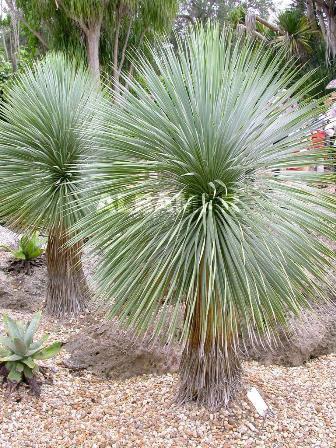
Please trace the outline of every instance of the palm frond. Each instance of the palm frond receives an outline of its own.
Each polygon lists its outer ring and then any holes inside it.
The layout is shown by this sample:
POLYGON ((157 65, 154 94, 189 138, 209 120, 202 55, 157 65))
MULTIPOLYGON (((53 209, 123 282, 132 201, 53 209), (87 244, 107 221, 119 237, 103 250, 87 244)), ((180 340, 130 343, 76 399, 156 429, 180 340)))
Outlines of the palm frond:
POLYGON ((286 49, 289 55, 299 57, 305 55, 302 53, 312 53, 313 49, 312 48, 313 41, 312 39, 316 31, 312 30, 310 25, 308 19, 297 10, 285 10, 278 17, 278 25, 285 34, 277 37, 276 42, 278 47, 286 49))

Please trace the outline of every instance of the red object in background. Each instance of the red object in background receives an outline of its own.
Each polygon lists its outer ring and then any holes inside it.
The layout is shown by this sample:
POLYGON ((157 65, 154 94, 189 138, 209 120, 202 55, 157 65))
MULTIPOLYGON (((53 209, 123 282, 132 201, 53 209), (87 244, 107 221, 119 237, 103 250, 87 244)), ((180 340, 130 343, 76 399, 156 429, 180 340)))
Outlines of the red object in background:
POLYGON ((325 142, 326 136, 326 132, 322 130, 317 130, 319 131, 314 131, 311 137, 312 143, 312 148, 317 149, 323 149, 325 142))
MULTIPOLYGON (((317 130, 312 133, 311 138, 311 146, 307 149, 323 149, 325 144, 325 140, 327 135, 325 131, 321 130, 317 130)), ((292 171, 303 171, 306 169, 302 167, 289 167, 291 168, 287 168, 287 170, 292 171)), ((293 152, 297 152, 299 151, 295 151, 293 152)))

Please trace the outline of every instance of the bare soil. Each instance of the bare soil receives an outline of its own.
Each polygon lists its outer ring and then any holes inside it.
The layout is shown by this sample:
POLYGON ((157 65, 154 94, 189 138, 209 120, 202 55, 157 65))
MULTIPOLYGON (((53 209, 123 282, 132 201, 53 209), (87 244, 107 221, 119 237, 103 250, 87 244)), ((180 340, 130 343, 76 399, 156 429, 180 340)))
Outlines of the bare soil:
MULTIPOLYGON (((41 264, 32 268, 32 275, 27 275, 24 271, 18 272, 14 270, 9 272, 8 269, 12 261, 12 255, 0 249, 0 307, 16 310, 36 311, 42 307, 45 298, 47 273, 44 259, 41 260, 41 264)), ((0 233, 0 244, 1 242, 1 231, 0 233)))

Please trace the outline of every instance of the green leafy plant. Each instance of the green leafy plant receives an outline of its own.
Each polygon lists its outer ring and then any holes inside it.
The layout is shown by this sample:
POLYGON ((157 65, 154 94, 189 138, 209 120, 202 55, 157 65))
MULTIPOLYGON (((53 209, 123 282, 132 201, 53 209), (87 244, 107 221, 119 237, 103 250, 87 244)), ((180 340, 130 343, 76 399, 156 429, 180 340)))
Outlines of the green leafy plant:
POLYGON ((4 113, 5 121, 0 121, 0 216, 5 218, 7 224, 20 228, 32 227, 49 235, 46 247, 46 260, 48 276, 46 304, 46 311, 55 315, 77 314, 86 307, 89 292, 81 262, 81 243, 75 248, 69 248, 67 244, 70 226, 85 214, 82 197, 78 193, 78 186, 83 180, 80 168, 92 150, 94 134, 93 118, 102 98, 99 86, 92 81, 92 77, 82 66, 60 54, 48 54, 44 60, 37 63, 20 76, 8 93, 4 113))
POLYGON ((242 23, 245 24, 246 10, 247 9, 243 6, 241 5, 234 8, 229 12, 228 17, 229 22, 233 25, 234 29, 235 28, 240 24, 242 23))
POLYGON ((43 249, 39 240, 39 235, 37 231, 30 236, 28 235, 23 235, 20 240, 19 247, 18 251, 14 254, 16 258, 20 258, 26 260, 32 260, 38 257, 43 253, 43 249))
POLYGON ((40 386, 35 377, 39 371, 39 367, 36 361, 49 359, 57 355, 61 349, 61 342, 55 342, 48 346, 43 346, 48 339, 48 335, 44 335, 40 340, 34 342, 34 337, 41 319, 41 312, 37 312, 33 317, 31 321, 26 324, 20 321, 16 321, 12 319, 7 315, 3 315, 3 319, 5 330, 5 336, 0 336, 0 375, 4 376, 5 380, 14 388, 22 382, 27 383, 37 395, 40 393, 40 386))
POLYGON ((7 251, 11 253, 14 258, 14 261, 10 263, 8 270, 22 271, 23 269, 28 275, 31 271, 32 266, 39 264, 38 259, 42 254, 44 250, 41 246, 42 244, 39 238, 39 234, 36 230, 32 235, 26 234, 21 237, 17 248, 4 245, 0 245, 0 247, 7 251))
POLYGON ((8 246, 4 245, 0 246, 1 247, 8 251, 13 255, 15 259, 19 260, 23 260, 30 261, 35 259, 40 256, 43 252, 43 248, 41 247, 41 243, 39 239, 39 235, 37 231, 30 235, 23 235, 20 239, 18 248, 12 248, 8 246))
POLYGON ((312 39, 315 33, 311 28, 308 19, 297 10, 287 10, 278 15, 278 27, 285 33, 276 38, 277 45, 278 47, 286 50, 290 56, 294 56, 299 57, 304 60, 312 51, 312 39))

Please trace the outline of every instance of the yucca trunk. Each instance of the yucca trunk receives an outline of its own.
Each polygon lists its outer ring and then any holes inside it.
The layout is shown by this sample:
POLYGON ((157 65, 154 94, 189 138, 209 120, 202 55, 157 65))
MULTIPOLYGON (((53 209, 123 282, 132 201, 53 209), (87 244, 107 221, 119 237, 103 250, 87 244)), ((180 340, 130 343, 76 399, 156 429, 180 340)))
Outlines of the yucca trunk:
POLYGON ((191 329, 187 343, 182 355, 180 367, 180 386, 178 396, 178 401, 183 402, 194 401, 211 409, 216 409, 226 406, 239 387, 241 374, 241 365, 236 350, 236 334, 230 326, 232 321, 228 313, 224 314, 219 302, 215 305, 210 306, 206 318, 201 314, 205 311, 199 294, 193 314, 191 329))
POLYGON ((80 243, 68 247, 68 237, 65 231, 52 231, 49 235, 46 253, 48 276, 48 280, 46 306, 46 311, 50 314, 59 317, 67 315, 75 315, 85 310, 88 298, 88 288, 83 269, 81 260, 82 244, 80 243))

